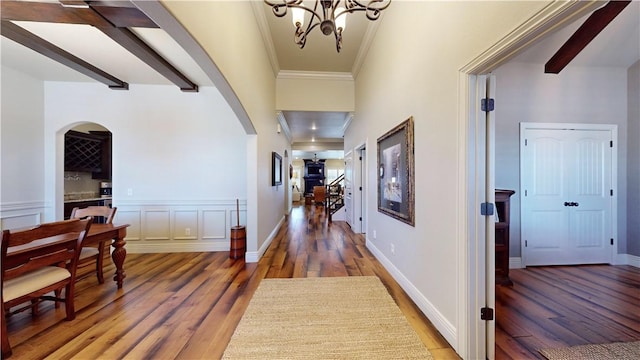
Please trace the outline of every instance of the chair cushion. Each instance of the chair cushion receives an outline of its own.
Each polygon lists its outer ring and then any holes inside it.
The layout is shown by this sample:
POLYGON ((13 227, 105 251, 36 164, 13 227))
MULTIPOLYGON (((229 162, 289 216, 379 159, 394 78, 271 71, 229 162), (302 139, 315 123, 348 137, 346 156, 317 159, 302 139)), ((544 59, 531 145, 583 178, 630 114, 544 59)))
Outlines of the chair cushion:
POLYGON ((66 268, 53 266, 47 266, 24 274, 16 278, 5 281, 3 285, 3 300, 6 302, 20 297, 24 295, 58 282, 68 278, 72 275, 70 273, 66 268))
POLYGON ((83 247, 80 254, 79 259, 83 259, 95 256, 99 254, 99 250, 97 248, 91 247, 83 247))

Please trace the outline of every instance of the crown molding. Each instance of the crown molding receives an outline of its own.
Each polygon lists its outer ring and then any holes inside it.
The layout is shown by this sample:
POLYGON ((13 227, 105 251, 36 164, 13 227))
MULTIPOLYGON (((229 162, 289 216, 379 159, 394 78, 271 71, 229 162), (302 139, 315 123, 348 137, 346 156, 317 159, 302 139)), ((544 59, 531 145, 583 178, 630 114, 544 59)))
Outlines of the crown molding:
POLYGON ((285 136, 289 143, 290 145, 292 142, 292 137, 291 132, 285 117, 282 111, 277 111, 276 113, 278 121, 285 136))
POLYGON ((353 81, 354 79, 351 73, 343 72, 325 72, 303 71, 295 71, 283 70, 278 73, 277 79, 293 79, 316 80, 326 80, 349 81, 353 81))
POLYGON ((270 29, 268 25, 264 10, 265 4, 261 1, 251 1, 251 5, 262 37, 270 62, 274 74, 277 78, 280 71, 280 68, 274 44, 271 36, 270 29))
POLYGON ((368 25, 357 54, 352 67, 351 73, 353 78, 357 78, 359 72, 362 66, 367 55, 376 33, 380 24, 384 17, 384 11, 380 17, 377 21, 370 21, 368 25))

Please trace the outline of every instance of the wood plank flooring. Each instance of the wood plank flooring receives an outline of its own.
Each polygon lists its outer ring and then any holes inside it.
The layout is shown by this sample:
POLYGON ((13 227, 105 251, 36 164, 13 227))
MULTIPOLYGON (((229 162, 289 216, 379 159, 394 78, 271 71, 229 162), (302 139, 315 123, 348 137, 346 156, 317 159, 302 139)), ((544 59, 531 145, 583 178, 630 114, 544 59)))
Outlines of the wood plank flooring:
POLYGON ((9 337, 13 350, 13 359, 217 359, 222 355, 231 336, 261 279, 276 278, 332 276, 359 276, 374 275, 379 277, 435 359, 459 359, 457 355, 381 265, 366 248, 363 236, 354 234, 344 222, 327 223, 322 207, 300 206, 294 209, 259 263, 247 264, 242 260, 229 259, 228 252, 208 253, 128 254, 125 265, 126 276, 123 289, 118 290, 108 275, 114 272, 112 264, 105 269, 105 285, 99 285, 92 274, 80 280, 76 288, 76 319, 70 322, 64 321, 64 310, 47 303, 40 304, 40 316, 32 318, 28 311, 8 318, 9 337))
MULTIPOLYGON (((117 290, 109 275, 104 285, 99 285, 92 274, 78 281, 76 292, 77 319, 70 322, 64 321, 64 308, 54 309, 50 303, 41 304, 40 317, 34 318, 26 311, 8 319, 9 335, 15 359, 216 359, 220 357, 261 279, 279 277, 354 276, 376 275, 381 279, 409 321, 436 359, 459 359, 456 354, 389 274, 366 248, 363 237, 354 234, 344 222, 327 223, 324 211, 314 206, 298 206, 294 210, 258 264, 246 264, 243 260, 230 260, 227 253, 128 254, 125 266, 127 276, 122 290, 117 290)), ((496 287, 496 359, 543 359, 536 350, 543 348, 640 339, 640 269, 628 266, 561 266, 510 270, 514 287, 496 287)), ((105 270, 106 275, 115 272, 110 264, 105 270)))
POLYGON ((538 353, 538 349, 579 345, 631 341, 640 340, 640 269, 629 266, 587 265, 579 266, 532 267, 510 271, 510 276, 514 283, 513 287, 496 286, 496 359, 545 359, 538 353))

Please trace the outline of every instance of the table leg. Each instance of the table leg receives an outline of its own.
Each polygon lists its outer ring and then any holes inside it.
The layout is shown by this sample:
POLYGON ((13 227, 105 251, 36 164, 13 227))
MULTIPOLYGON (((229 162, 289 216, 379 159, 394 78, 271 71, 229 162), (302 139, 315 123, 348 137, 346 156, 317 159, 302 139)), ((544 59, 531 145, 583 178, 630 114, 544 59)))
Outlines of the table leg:
POLYGON ((116 267, 116 272, 113 279, 117 282, 117 288, 120 289, 122 288, 124 278, 126 277, 123 267, 126 255, 126 250, 124 247, 126 243, 124 240, 124 234, 119 233, 117 237, 113 241, 112 245, 114 249, 112 253, 112 258, 114 263, 116 267))

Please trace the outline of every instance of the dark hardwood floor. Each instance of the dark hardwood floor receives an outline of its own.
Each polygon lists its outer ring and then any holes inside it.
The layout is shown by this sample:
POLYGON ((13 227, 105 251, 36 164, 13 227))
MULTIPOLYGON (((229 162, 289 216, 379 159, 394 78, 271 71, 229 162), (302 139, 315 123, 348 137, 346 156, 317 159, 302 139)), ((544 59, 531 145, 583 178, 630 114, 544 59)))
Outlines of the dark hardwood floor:
POLYGON ((630 266, 586 265, 580 266, 529 267, 510 271, 510 276, 514 283, 513 287, 496 286, 496 359, 545 359, 538 353, 539 349, 579 345, 631 341, 640 340, 640 269, 630 266))
POLYGON ((12 316, 8 320, 9 337, 13 350, 13 359, 216 359, 221 357, 231 336, 261 279, 278 277, 357 276, 375 275, 379 277, 435 359, 458 359, 459 357, 380 264, 366 248, 363 236, 354 234, 344 222, 327 223, 322 207, 308 206, 297 206, 278 233, 262 259, 256 264, 247 264, 242 260, 230 260, 228 252, 206 253, 130 254, 126 257, 124 288, 118 291, 109 274, 115 272, 112 264, 105 269, 105 284, 99 285, 92 273, 78 281, 76 289, 76 320, 65 322, 63 309, 54 309, 51 303, 40 304, 40 316, 32 318, 28 311, 12 316))

